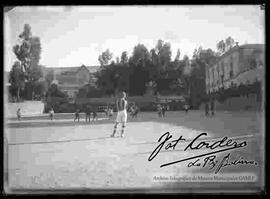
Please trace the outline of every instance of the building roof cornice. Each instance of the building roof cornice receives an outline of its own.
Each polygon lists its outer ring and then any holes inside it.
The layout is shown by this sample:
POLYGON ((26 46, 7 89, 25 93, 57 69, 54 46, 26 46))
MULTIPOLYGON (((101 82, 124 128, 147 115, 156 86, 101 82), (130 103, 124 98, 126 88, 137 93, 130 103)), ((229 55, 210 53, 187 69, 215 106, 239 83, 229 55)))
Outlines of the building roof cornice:
POLYGON ((210 68, 217 64, 221 60, 226 57, 230 55, 234 52, 240 49, 253 49, 260 48, 264 47, 264 44, 246 44, 239 46, 237 45, 233 47, 227 51, 217 58, 217 60, 211 65, 207 67, 210 68))

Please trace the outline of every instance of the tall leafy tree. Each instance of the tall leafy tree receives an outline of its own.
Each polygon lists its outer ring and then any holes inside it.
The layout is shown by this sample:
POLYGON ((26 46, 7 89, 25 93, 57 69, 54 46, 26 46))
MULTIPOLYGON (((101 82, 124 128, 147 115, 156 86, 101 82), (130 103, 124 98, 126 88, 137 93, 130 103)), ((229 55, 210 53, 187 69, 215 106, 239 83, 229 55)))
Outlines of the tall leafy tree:
POLYGON ((9 82, 10 82, 13 89, 16 89, 17 93, 16 91, 17 97, 17 101, 21 100, 20 99, 20 92, 25 86, 25 78, 23 70, 21 65, 19 61, 16 61, 13 65, 9 75, 9 82))
POLYGON ((217 49, 219 53, 220 54, 224 53, 232 48, 235 44, 235 43, 234 39, 230 36, 228 37, 224 40, 219 41, 217 44, 217 49))
POLYGON ((149 63, 150 59, 150 54, 146 47, 142 44, 139 44, 135 46, 133 50, 132 56, 130 58, 132 63, 138 66, 140 65, 141 66, 145 66, 148 61, 149 63))
POLYGON ((171 59, 171 44, 169 42, 165 42, 165 44, 162 40, 158 40, 158 41, 155 48, 156 53, 158 56, 158 60, 159 68, 162 68, 160 69, 165 70, 169 63, 170 63, 171 59))
POLYGON ((109 50, 108 48, 106 51, 102 52, 101 56, 100 54, 98 58, 98 59, 102 67, 103 66, 109 64, 109 62, 112 58, 112 54, 109 50))
POLYGON ((194 51, 194 52, 192 64, 193 65, 189 81, 190 81, 190 102, 194 108, 197 108, 203 100, 204 100, 206 91, 205 88, 205 67, 212 64, 216 61, 217 57, 215 52, 210 49, 204 49, 200 48, 194 51))
POLYGON ((19 44, 17 44, 13 47, 13 51, 16 56, 16 57, 20 62, 24 72, 27 80, 31 82, 36 81, 36 78, 37 79, 42 76, 41 69, 40 71, 39 63, 41 51, 41 43, 39 37, 33 37, 32 35, 31 28, 29 24, 25 24, 23 32, 19 35, 19 44))
POLYGON ((13 51, 17 59, 20 63, 25 77, 25 82, 26 80, 33 90, 34 92, 39 88, 34 88, 34 87, 39 84, 36 84, 39 79, 43 76, 42 72, 41 67, 39 64, 40 57, 41 53, 41 45, 40 38, 32 35, 31 28, 30 24, 25 24, 24 27, 23 31, 19 36, 19 44, 17 44, 13 47, 13 51))
POLYGON ((122 52, 121 57, 121 61, 119 61, 123 64, 127 64, 128 62, 128 60, 127 51, 123 51, 125 52, 122 52))
POLYGON ((217 45, 217 49, 220 54, 224 53, 226 49, 226 45, 224 41, 225 40, 222 40, 218 42, 217 45))
POLYGON ((235 43, 234 39, 230 36, 228 37, 227 37, 225 41, 226 49, 227 50, 231 49, 234 45, 235 43))

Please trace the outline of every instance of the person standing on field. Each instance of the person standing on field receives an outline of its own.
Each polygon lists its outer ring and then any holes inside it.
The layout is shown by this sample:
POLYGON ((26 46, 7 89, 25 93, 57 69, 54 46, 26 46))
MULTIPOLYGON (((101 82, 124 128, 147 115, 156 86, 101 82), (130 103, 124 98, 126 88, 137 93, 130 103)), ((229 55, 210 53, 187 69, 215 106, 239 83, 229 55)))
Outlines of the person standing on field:
POLYGON ((22 109, 18 108, 17 113, 17 118, 20 122, 21 118, 21 110, 22 109))
POLYGON ((166 108, 164 104, 161 109, 162 113, 162 117, 165 117, 166 108))
POLYGON ((50 119, 53 120, 54 116, 54 111, 52 107, 51 108, 49 114, 50 112, 50 119))
POLYGON ((209 106, 208 102, 205 102, 205 116, 208 117, 209 115, 209 106))
POLYGON ((213 99, 211 102, 211 107, 210 105, 211 109, 211 116, 214 116, 215 114, 215 104, 213 99))
POLYGON ((80 118, 79 113, 79 109, 77 109, 75 113, 74 123, 77 119, 78 121, 79 123, 79 116, 80 118))
POLYGON ((86 106, 86 122, 89 121, 90 123, 90 114, 91 116, 90 107, 88 106, 86 106))
POLYGON ((127 105, 126 94, 125 92, 121 92, 116 101, 117 116, 116 119, 113 132, 111 136, 112 137, 114 137, 115 136, 118 124, 120 123, 122 124, 121 137, 125 136, 124 135, 125 128, 127 120, 127 105))

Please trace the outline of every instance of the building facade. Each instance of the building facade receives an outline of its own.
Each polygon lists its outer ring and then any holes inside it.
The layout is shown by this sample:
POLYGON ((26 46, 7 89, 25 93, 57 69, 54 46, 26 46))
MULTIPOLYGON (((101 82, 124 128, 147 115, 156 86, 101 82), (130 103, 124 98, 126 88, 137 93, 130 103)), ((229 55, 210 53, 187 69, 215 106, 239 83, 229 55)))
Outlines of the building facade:
POLYGON ((265 45, 261 44, 248 44, 240 46, 237 45, 222 55, 215 64, 206 67, 205 72, 206 77, 205 80, 206 89, 206 93, 209 94, 216 92, 221 88, 225 89, 229 88, 233 85, 238 86, 241 84, 248 85, 246 84, 251 84, 256 81, 262 82, 264 80, 265 52, 265 45))
POLYGON ((52 72, 54 77, 53 83, 57 84, 59 89, 65 93, 71 98, 75 98, 80 88, 85 85, 88 84, 95 86, 96 80, 96 76, 95 78, 94 73, 98 70, 99 66, 85 66, 83 65, 79 67, 71 67, 51 68, 53 67, 48 68, 44 68, 44 76, 50 72, 52 72))

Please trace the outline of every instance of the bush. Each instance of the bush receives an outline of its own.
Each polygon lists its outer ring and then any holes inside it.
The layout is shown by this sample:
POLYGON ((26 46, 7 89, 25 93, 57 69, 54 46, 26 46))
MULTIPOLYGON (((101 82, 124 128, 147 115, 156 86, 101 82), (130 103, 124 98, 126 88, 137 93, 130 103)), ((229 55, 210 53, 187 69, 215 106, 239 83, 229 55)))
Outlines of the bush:
POLYGON ((59 105, 59 113, 74 113, 76 110, 76 106, 75 104, 67 103, 63 103, 59 105))

